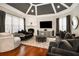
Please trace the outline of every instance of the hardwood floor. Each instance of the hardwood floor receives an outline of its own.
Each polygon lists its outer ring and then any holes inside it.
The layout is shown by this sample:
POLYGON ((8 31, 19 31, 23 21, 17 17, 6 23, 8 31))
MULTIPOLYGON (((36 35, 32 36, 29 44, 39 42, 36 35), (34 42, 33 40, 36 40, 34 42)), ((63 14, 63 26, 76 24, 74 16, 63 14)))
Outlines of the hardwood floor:
POLYGON ((34 46, 22 45, 21 46, 11 51, 6 52, 2 53, 0 53, 0 56, 46 56, 47 52, 47 49, 35 47, 34 46))

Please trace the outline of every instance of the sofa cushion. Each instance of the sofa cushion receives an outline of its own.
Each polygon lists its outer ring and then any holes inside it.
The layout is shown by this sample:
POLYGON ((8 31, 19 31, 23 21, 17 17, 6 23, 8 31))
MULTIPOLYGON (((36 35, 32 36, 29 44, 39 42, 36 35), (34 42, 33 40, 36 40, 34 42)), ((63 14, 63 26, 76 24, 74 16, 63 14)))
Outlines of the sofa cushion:
POLYGON ((52 48, 52 53, 65 56, 79 56, 79 53, 78 53, 71 51, 59 48, 52 48))
POLYGON ((73 47, 74 52, 75 51, 79 51, 79 39, 75 39, 71 40, 68 40, 68 41, 73 47))
POLYGON ((59 48, 65 49, 68 50, 72 50, 72 45, 67 41, 61 41, 59 44, 59 48))

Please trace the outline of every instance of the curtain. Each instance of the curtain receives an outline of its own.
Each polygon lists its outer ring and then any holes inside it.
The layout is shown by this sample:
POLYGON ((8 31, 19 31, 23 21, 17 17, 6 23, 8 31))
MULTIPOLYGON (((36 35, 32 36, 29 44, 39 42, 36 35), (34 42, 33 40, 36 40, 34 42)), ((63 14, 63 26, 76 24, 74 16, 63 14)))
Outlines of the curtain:
POLYGON ((70 25, 71 16, 69 14, 67 17, 66 15, 67 21, 67 26, 66 24, 67 30, 67 32, 71 33, 71 23, 70 25))
POLYGON ((59 18, 57 18, 56 21, 56 33, 59 33, 59 18))
POLYGON ((24 17, 24 30, 26 30, 26 21, 24 17))
POLYGON ((4 11, 0 11, 0 32, 5 32, 5 12, 4 11))

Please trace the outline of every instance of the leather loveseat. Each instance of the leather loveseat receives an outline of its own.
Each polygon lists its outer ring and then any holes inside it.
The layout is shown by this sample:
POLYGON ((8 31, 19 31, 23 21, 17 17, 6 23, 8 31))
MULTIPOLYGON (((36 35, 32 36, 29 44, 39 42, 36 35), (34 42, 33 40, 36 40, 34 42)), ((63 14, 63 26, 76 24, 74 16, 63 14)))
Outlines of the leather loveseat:
POLYGON ((79 39, 71 39, 64 41, 60 41, 60 42, 58 47, 56 43, 50 42, 49 49, 48 50, 48 54, 46 55, 51 56, 79 56, 79 39), (66 42, 67 42, 67 43, 66 44, 66 42))

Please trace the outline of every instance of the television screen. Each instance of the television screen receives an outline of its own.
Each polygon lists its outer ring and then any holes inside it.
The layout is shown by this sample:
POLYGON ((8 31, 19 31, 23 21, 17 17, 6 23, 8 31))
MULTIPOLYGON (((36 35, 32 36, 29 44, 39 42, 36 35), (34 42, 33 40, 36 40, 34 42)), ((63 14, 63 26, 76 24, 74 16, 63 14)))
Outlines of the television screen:
POLYGON ((52 21, 40 21, 40 28, 52 28, 52 21))

